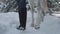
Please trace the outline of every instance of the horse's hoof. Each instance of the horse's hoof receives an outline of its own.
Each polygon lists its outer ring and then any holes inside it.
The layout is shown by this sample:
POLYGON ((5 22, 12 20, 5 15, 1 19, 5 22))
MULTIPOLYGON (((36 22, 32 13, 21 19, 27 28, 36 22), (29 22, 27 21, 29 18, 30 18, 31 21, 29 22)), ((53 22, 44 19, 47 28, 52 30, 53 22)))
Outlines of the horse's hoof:
POLYGON ((36 30, 41 28, 39 27, 35 27, 36 30))
POLYGON ((40 27, 40 26, 35 25, 34 27, 36 30, 41 28, 40 27))
POLYGON ((34 27, 34 24, 31 24, 31 27, 34 27))

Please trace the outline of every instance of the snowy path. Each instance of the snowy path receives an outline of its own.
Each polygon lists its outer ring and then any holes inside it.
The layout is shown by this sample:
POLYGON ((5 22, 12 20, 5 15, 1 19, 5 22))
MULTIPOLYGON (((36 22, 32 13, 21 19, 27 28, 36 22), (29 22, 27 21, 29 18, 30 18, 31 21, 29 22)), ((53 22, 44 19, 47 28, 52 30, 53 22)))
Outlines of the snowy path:
POLYGON ((46 15, 43 23, 41 23, 41 27, 40 30, 35 30, 35 29, 30 27, 31 19, 31 15, 29 11, 28 14, 27 23, 27 27, 26 31, 22 32, 16 29, 16 25, 18 25, 19 24, 18 13, 17 13, 11 12, 13 13, 0 13, 0 34, 60 34, 60 18, 58 18, 54 16, 52 16, 46 15))

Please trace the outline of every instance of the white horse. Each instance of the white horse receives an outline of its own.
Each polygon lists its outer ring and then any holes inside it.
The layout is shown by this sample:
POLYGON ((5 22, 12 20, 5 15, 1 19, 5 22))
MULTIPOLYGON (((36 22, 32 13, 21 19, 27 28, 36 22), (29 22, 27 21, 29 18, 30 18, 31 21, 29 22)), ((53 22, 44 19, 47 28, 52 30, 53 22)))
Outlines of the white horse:
POLYGON ((32 21, 31 26, 34 27, 36 28, 34 29, 39 29, 40 27, 40 25, 43 20, 45 14, 47 10, 46 11, 47 7, 47 6, 46 0, 28 0, 28 1, 30 5, 32 17, 32 21), (37 12, 37 17, 35 20, 34 15, 34 11, 35 11, 34 7, 36 4, 37 12), (44 5, 45 3, 46 5, 44 5), (36 22, 34 21, 36 20, 36 22), (36 3, 35 4, 35 2, 36 2, 36 3), (45 6, 45 7, 44 8, 44 6, 45 6))

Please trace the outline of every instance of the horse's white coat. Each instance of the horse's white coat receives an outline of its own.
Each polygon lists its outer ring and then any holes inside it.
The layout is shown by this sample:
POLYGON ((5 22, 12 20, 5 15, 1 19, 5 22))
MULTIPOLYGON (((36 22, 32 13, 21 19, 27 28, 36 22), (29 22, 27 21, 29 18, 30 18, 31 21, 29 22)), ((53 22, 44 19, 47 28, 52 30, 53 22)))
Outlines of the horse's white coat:
POLYGON ((46 0, 28 0, 28 1, 30 5, 32 17, 32 21, 31 25, 35 26, 36 25, 40 27, 40 24, 43 20, 44 15, 43 14, 45 14, 47 10, 47 4, 46 0), (37 8, 37 16, 36 21, 35 23, 34 14, 34 10, 35 12, 34 6, 38 7, 37 8), (45 4, 46 4, 46 5, 45 6, 45 4), (43 12, 44 12, 45 13, 43 13, 43 12))

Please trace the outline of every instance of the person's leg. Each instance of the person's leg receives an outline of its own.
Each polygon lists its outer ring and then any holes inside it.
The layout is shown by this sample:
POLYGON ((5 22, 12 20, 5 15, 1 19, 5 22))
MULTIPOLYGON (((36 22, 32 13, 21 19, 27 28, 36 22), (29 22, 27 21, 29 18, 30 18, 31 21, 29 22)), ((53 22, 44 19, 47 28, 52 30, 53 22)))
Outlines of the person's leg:
POLYGON ((27 13, 26 4, 26 0, 19 0, 18 3, 18 10, 20 23, 19 28, 22 27, 24 28, 24 31, 26 27, 26 23, 27 13))
POLYGON ((26 8, 21 10, 20 9, 19 13, 20 25, 19 27, 23 27, 25 30, 26 26, 26 22, 27 14, 26 8))

